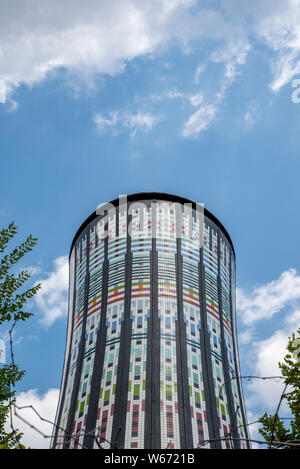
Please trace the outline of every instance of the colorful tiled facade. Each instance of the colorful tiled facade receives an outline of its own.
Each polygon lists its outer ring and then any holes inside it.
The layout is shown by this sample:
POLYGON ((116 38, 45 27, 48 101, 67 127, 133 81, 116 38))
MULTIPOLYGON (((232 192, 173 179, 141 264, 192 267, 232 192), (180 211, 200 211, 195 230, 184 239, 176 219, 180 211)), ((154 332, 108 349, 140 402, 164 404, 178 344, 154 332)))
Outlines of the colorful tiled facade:
POLYGON ((202 225, 195 215, 194 204, 191 211, 183 211, 183 204, 192 202, 176 196, 154 193, 145 193, 128 196, 126 205, 118 206, 116 200, 107 205, 107 211, 100 215, 95 212, 81 227, 74 239, 70 256, 69 316, 65 360, 55 430, 51 444, 52 448, 175 448, 247 448, 247 425, 241 385, 236 335, 235 310, 235 256, 231 241, 225 229, 211 213, 205 210, 202 225), (180 238, 178 234, 178 213, 174 208, 174 202, 181 208, 180 238))

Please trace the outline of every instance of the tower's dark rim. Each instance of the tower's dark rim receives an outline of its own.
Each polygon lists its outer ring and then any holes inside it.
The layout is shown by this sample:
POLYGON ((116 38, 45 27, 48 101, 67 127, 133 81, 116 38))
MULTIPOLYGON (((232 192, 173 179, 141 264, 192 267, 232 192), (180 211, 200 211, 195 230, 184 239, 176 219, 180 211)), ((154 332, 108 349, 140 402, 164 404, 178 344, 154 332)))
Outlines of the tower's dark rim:
MULTIPOLYGON (((192 204, 193 208, 196 208, 196 202, 187 198, 173 194, 157 192, 142 192, 126 195, 127 199, 127 202, 131 202, 154 199, 155 200, 162 200, 174 202, 181 203, 181 204, 188 203, 192 204)), ((234 247, 230 237, 227 231, 220 221, 207 209, 204 206, 204 215, 210 219, 213 223, 219 227, 229 242, 233 251, 234 257, 235 255, 234 247)), ((70 256, 73 249, 75 242, 82 232, 94 219, 98 217, 98 216, 95 210, 81 225, 77 231, 73 239, 70 251, 70 256)), ((111 204, 115 206, 119 206, 119 198, 109 202, 111 204)))

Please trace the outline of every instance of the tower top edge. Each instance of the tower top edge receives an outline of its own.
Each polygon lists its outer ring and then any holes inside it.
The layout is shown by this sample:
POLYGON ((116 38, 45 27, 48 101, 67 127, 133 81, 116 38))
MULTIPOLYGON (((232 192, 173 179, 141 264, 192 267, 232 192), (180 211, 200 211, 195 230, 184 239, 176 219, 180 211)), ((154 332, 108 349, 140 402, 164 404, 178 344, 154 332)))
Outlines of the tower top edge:
MULTIPOLYGON (((145 200, 159 200, 172 202, 176 202, 182 204, 192 204, 193 208, 200 203, 185 197, 178 195, 170 193, 158 192, 139 192, 126 195, 127 204, 128 203, 145 200)), ((215 215, 212 214, 209 210, 204 207, 204 216, 208 218, 211 221, 220 229, 227 239, 232 249, 235 258, 235 252, 232 240, 228 232, 222 223, 218 219, 215 215)), ((89 217, 84 220, 77 231, 72 241, 70 251, 70 256, 76 241, 82 232, 98 215, 96 210, 91 213, 89 217)), ((101 204, 103 207, 110 204, 116 207, 119 205, 120 197, 126 196, 122 194, 117 198, 111 201, 101 204)))

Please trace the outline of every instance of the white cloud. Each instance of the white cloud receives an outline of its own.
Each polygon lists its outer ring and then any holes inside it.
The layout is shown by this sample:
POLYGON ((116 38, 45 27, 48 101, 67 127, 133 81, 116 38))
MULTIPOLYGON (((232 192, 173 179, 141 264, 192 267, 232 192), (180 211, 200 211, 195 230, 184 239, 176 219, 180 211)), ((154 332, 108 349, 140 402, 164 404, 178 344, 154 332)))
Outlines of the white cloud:
MULTIPOLYGON (((280 377, 282 375, 277 363, 284 361, 283 358, 287 352, 286 348, 289 335, 287 330, 276 330, 270 337, 260 341, 253 342, 252 346, 253 372, 255 376, 268 377, 276 376, 280 377)), ((283 379, 255 379, 247 386, 250 393, 248 401, 249 406, 254 408, 258 405, 262 405, 267 410, 272 413, 275 413, 284 385, 283 379)), ((281 414, 287 411, 286 403, 282 403, 281 414)))
MULTIPOLYGON (((277 54, 274 65, 274 79, 273 88, 277 89, 299 71, 298 55, 300 47, 299 16, 299 0, 289 0, 283 4, 277 0, 255 0, 246 3, 234 0, 222 0, 220 10, 206 8, 202 3, 195 0, 153 0, 149 2, 141 2, 137 0, 112 0, 108 3, 91 0, 82 1, 78 0, 51 1, 41 0, 37 4, 35 0, 10 0, 1 6, 0 29, 0 102, 4 103, 16 87, 23 83, 29 86, 39 83, 48 77, 55 70, 62 69, 80 77, 88 83, 93 82, 95 76, 102 74, 114 75, 123 71, 126 67, 126 63, 140 56, 158 53, 172 41, 177 40, 184 49, 189 49, 189 43, 198 40, 217 41, 224 44, 212 55, 211 59, 231 63, 230 57, 235 56, 236 63, 242 63, 249 48, 250 40, 262 41, 277 54)), ((195 77, 196 84, 207 63, 197 66, 195 77)), ((235 75, 236 70, 228 68, 227 73, 235 75)))
POLYGON ((31 276, 34 276, 41 273, 42 270, 40 266, 39 265, 37 266, 32 266, 26 267, 22 270, 24 270, 28 271, 31 276))
MULTIPOLYGON (((254 412, 250 410, 247 410, 248 431, 249 431, 251 439, 261 441, 261 435, 257 433, 260 426, 258 422, 258 418, 259 419, 261 415, 258 415, 254 412)), ((261 445, 257 443, 251 442, 251 448, 254 449, 261 449, 261 445)))
POLYGON ((197 84, 199 84, 200 78, 200 76, 206 68, 206 64, 203 64, 199 65, 196 69, 194 81, 197 84))
MULTIPOLYGON (((36 389, 30 389, 29 391, 16 394, 16 403, 17 407, 15 409, 16 415, 12 411, 12 423, 14 428, 19 430, 24 434, 20 442, 31 449, 47 449, 49 448, 53 427, 52 423, 54 423, 58 403, 59 393, 59 389, 50 389, 43 395, 39 395, 36 389), (32 406, 36 411, 29 407, 27 406, 32 406), (27 408, 19 409, 18 407, 25 407, 27 408), (42 436, 35 428, 43 434, 42 436), (31 429, 30 425, 35 426, 31 429), (52 422, 50 423, 43 420, 45 420, 52 422), (48 436, 45 439, 44 435, 48 436), (17 415, 21 417, 19 419, 17 415)), ((9 431, 11 427, 9 418, 6 423, 6 430, 9 431)))
POLYGON ((295 269, 289 269, 291 270, 284 271, 277 280, 274 280, 262 286, 254 288, 252 292, 249 293, 239 287, 237 290, 237 303, 239 315, 244 324, 250 324, 263 319, 269 319, 284 308, 288 306, 292 306, 296 302, 300 302, 300 278, 295 269))
POLYGON ((168 99, 185 99, 186 97, 184 93, 175 89, 169 89, 171 90, 167 90, 159 94, 152 94, 150 95, 150 99, 153 103, 157 103, 163 100, 168 99))
POLYGON ((172 99, 184 98, 184 93, 180 92, 176 90, 171 90, 166 92, 166 97, 172 99))
MULTIPOLYGON (((41 82, 58 70, 63 71, 69 85, 78 89, 78 83, 91 87, 100 77, 122 73, 126 68, 128 63, 138 57, 153 57, 167 50, 168 45, 176 43, 186 52, 191 48, 205 50, 203 44, 208 44, 208 55, 196 69, 193 82, 198 84, 202 73, 212 62, 223 65, 221 81, 213 99, 204 97, 197 105, 192 97, 189 103, 200 108, 185 121, 182 135, 188 138, 195 137, 211 125, 228 90, 240 73, 250 51, 264 44, 269 49, 271 80, 270 86, 273 91, 278 91, 300 73, 300 0, 253 0, 247 3, 236 0, 220 0, 218 9, 204 2, 193 0, 154 0, 147 2, 136 0, 112 0, 108 3, 95 0, 38 1, 38 6, 35 0, 12 0, 1 6, 0 27, 0 103, 8 103, 10 112, 17 110, 17 103, 12 98, 14 90, 23 83, 30 87, 41 82)), ((120 122, 129 129, 132 139, 138 130, 149 131, 157 122, 157 116, 141 114, 122 116, 115 112, 104 115, 99 112, 94 118, 99 131, 109 130, 117 135, 120 122)), ((252 126, 259 116, 252 108, 245 113, 245 121, 252 126)), ((181 92, 171 91, 164 97, 189 99, 187 95, 181 92)))
POLYGON ((2 364, 6 363, 6 341, 0 337, 0 363, 2 364))
POLYGON ((299 29, 300 15, 300 5, 299 1, 290 0, 284 8, 277 8, 274 13, 259 24, 259 33, 267 45, 277 53, 272 63, 273 80, 270 85, 273 91, 278 91, 286 84, 292 80, 292 78, 300 73, 300 33, 299 29))
POLYGON ((138 131, 147 132, 151 130, 159 122, 163 119, 163 115, 156 115, 149 112, 145 112, 141 110, 136 111, 138 112, 116 111, 110 112, 106 115, 99 113, 95 114, 94 119, 97 129, 101 133, 107 131, 111 131, 113 135, 117 135, 121 127, 130 129, 130 137, 133 139, 138 131))
POLYGON ((62 256, 54 260, 54 271, 49 273, 46 278, 38 280, 36 283, 41 283, 42 287, 34 297, 39 311, 41 315, 41 322, 46 326, 50 326, 55 320, 66 316, 68 311, 68 302, 67 298, 69 279, 69 271, 68 256, 62 256))
POLYGON ((216 114, 217 109, 215 105, 211 104, 207 104, 209 105, 204 105, 199 108, 196 112, 191 115, 185 123, 182 131, 182 135, 186 138, 192 138, 196 136, 207 129, 213 120, 216 114))
POLYGON ((248 38, 240 32, 239 37, 239 41, 235 40, 238 38, 232 38, 222 46, 214 51, 211 55, 211 62, 222 63, 225 65, 224 77, 224 81, 229 84, 231 84, 235 78, 235 77, 238 72, 238 66, 245 64, 247 56, 251 48, 248 38))
MULTIPOLYGON (((288 340, 297 329, 300 323, 300 278, 295 269, 289 269, 281 274, 277 279, 255 288, 250 292, 246 292, 242 289, 237 289, 237 308, 239 316, 246 329, 239 334, 240 354, 248 353, 244 360, 245 364, 250 370, 251 375, 263 377, 282 376, 278 363, 282 361, 287 352, 288 340), (265 330, 256 324, 263 320, 270 320, 280 312, 280 329, 274 330, 274 322, 270 322, 265 330), (256 337, 263 337, 261 340, 256 337)), ((247 392, 247 405, 251 410, 261 408, 270 413, 275 412, 284 388, 284 383, 282 379, 255 379, 246 384, 247 392)), ((280 408, 280 416, 287 415, 289 411, 286 401, 283 401, 280 408)))
POLYGON ((260 120, 260 114, 259 112, 257 103, 253 100, 247 105, 246 111, 244 117, 245 123, 250 126, 253 126, 256 122, 260 120))
POLYGON ((227 15, 234 21, 243 25, 247 33, 247 35, 259 43, 266 45, 273 53, 272 66, 271 70, 273 75, 272 81, 270 85, 273 91, 278 91, 286 84, 291 81, 294 76, 300 73, 300 31, 299 27, 300 17, 300 0, 287 0, 283 2, 280 0, 253 0, 250 2, 241 2, 238 0, 222 0, 222 5, 227 15))
POLYGON ((115 136, 118 133, 116 127, 118 123, 119 119, 119 115, 118 111, 112 111, 114 112, 109 112, 107 116, 105 116, 101 113, 97 113, 94 117, 94 122, 96 125, 97 129, 99 133, 104 133, 104 132, 109 129, 115 136))
POLYGON ((14 112, 18 109, 19 105, 16 101, 10 98, 8 102, 7 112, 10 113, 14 112))
POLYGON ((254 332, 253 328, 247 328, 247 329, 241 332, 239 332, 238 337, 238 341, 240 345, 245 345, 249 344, 253 340, 253 336, 254 332))
POLYGON ((154 115, 150 113, 146 113, 139 111, 135 114, 131 114, 129 113, 124 115, 123 121, 123 125, 131 130, 131 137, 135 136, 137 131, 140 130, 146 132, 150 130, 159 122, 164 118, 159 115, 154 115))
POLYGON ((200 105, 203 101, 203 93, 201 92, 199 92, 194 95, 190 96, 189 100, 190 100, 191 105, 196 107, 200 105))
POLYGON ((233 83, 239 73, 239 67, 245 64, 247 55, 250 49, 250 45, 246 37, 241 33, 239 33, 239 41, 234 41, 229 38, 228 42, 220 48, 215 50, 211 55, 211 62, 222 63, 224 68, 219 88, 215 94, 215 98, 208 104, 203 104, 204 100, 202 92, 190 97, 190 102, 193 106, 197 106, 201 104, 200 108, 196 112, 192 114, 184 124, 182 135, 186 138, 192 138, 196 137, 202 132, 208 129, 216 116, 220 106, 226 95, 227 90, 233 83))
POLYGON ((247 38, 241 35, 237 42, 237 37, 234 41, 230 40, 225 46, 220 49, 213 52, 211 59, 213 62, 222 63, 224 64, 224 71, 221 80, 221 84, 219 89, 216 95, 216 104, 220 104, 225 97, 228 89, 234 82, 237 76, 240 72, 240 66, 244 65, 246 61, 246 57, 250 50, 250 44, 247 38))
POLYGON ((6 101, 6 85, 4 80, 0 79, 0 103, 4 104, 6 101))
POLYGON ((291 327, 298 328, 300 325, 300 310, 296 309, 298 310, 293 311, 286 319, 287 324, 291 326, 291 327))
POLYGON ((52 1, 40 0, 37 5, 36 0, 12 1, 1 6, 0 27, 0 80, 1 84, 0 93, 1 102, 5 102, 14 89, 23 83, 29 86, 39 83, 48 77, 55 70, 62 69, 80 77, 88 83, 93 82, 94 77, 100 74, 114 75, 123 71, 126 67, 126 63, 139 56, 153 53, 170 40, 175 39, 184 42, 195 36, 200 19, 189 13, 189 8, 195 4, 195 0, 154 0, 150 2, 141 2, 137 0, 112 0, 108 3, 95 0, 87 0, 83 3, 79 0, 52 1), (193 27, 189 28, 191 22, 193 27))
POLYGON ((164 92, 160 94, 151 94, 150 97, 151 101, 155 103, 167 99, 173 99, 182 100, 192 105, 193 106, 198 106, 203 100, 203 92, 201 91, 197 93, 193 94, 186 94, 183 92, 179 91, 176 89, 172 89, 164 92))

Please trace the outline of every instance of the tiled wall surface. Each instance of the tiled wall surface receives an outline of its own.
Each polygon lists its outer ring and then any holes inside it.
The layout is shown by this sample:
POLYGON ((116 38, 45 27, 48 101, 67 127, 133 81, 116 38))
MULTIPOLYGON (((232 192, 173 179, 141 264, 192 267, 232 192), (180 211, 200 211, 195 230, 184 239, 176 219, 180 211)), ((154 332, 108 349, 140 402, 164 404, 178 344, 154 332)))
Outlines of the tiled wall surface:
POLYGON ((69 320, 65 361, 53 447, 62 448, 102 447, 151 448, 156 440, 156 448, 207 447, 246 447, 245 443, 234 443, 228 436, 230 432, 236 439, 247 437, 245 412, 239 374, 235 325, 235 260, 231 245, 221 229, 206 216, 202 238, 200 231, 201 227, 193 212, 182 214, 181 239, 176 239, 176 213, 170 204, 152 206, 148 200, 147 205, 132 210, 114 211, 105 218, 98 217, 89 224, 77 239, 70 260, 69 320), (131 237, 125 236, 130 223, 131 237), (156 237, 151 238, 155 227, 156 237), (204 243, 200 249, 199 239, 204 243))

